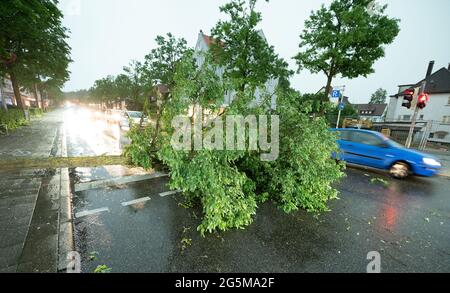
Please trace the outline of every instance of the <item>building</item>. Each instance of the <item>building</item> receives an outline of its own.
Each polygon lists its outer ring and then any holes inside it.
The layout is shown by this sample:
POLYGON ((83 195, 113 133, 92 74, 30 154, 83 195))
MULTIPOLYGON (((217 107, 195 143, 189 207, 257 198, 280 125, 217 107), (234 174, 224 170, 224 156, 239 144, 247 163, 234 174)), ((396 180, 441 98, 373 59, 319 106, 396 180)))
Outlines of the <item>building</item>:
MULTIPOLYGON (((10 78, 4 78, 0 80, 0 107, 5 108, 9 106, 17 106, 17 102, 14 93, 13 87, 10 78)), ((26 90, 21 89, 21 96, 24 107, 37 107, 39 106, 38 102, 38 98, 35 97, 35 95, 26 90)))
MULTIPOLYGON (((433 73, 430 77, 426 87, 425 92, 429 94, 430 98, 425 109, 420 110, 417 119, 424 125, 428 124, 429 129, 428 130, 429 134, 428 141, 439 143, 450 144, 450 63, 448 68, 444 67, 433 73)), ((386 116, 386 121, 392 122, 396 122, 400 121, 405 122, 411 122, 413 114, 413 110, 402 107, 403 97, 399 97, 395 95, 391 96, 386 116)), ((409 88, 419 87, 424 80, 411 84, 399 85, 398 94, 409 88)))
POLYGON ((1 105, 0 105, 2 109, 8 106, 12 106, 16 104, 14 93, 11 81, 10 80, 5 78, 3 79, 0 78, 0 101, 1 105))
POLYGON ((388 104, 354 104, 352 105, 358 113, 358 116, 363 120, 368 120, 374 122, 383 122, 387 111, 387 108, 388 104))
MULTIPOLYGON (((195 56, 197 65, 201 66, 205 61, 204 53, 208 52, 210 46, 216 42, 214 39, 200 31, 195 49, 195 56)), ((262 103, 261 101, 263 94, 269 94, 271 97, 271 108, 276 110, 276 99, 277 101, 276 93, 276 89, 278 85, 278 79, 270 79, 265 83, 265 88, 257 89, 255 95, 255 99, 254 104, 262 103)), ((235 93, 229 92, 224 98, 224 103, 223 107, 229 106, 232 102, 235 93)), ((220 76, 222 76, 224 72, 224 68, 219 68, 216 73, 220 76)), ((260 29, 259 34, 266 42, 267 40, 263 32, 260 29)))

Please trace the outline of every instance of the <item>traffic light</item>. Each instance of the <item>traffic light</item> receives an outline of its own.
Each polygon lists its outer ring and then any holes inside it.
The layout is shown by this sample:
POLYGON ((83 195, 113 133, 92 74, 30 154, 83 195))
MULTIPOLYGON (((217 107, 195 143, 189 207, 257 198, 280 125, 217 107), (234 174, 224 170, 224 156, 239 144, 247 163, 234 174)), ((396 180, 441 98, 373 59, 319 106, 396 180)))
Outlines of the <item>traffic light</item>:
POLYGON ((413 89, 408 89, 404 91, 399 95, 402 96, 404 100, 403 101, 402 106, 407 108, 409 109, 411 108, 414 95, 414 93, 415 93, 413 89))
POLYGON ((426 103, 428 102, 430 98, 428 94, 424 93, 422 93, 418 98, 417 108, 418 106, 420 110, 421 109, 424 109, 426 107, 426 103))

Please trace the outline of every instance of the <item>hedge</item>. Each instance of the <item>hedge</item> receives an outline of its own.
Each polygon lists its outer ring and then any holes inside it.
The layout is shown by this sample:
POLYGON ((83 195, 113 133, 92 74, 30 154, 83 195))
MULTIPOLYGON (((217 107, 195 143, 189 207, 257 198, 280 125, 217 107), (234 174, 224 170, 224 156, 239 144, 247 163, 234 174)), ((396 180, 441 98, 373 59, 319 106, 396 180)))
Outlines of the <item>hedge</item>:
POLYGON ((9 109, 8 111, 2 110, 0 110, 0 127, 3 128, 6 126, 8 130, 14 129, 27 124, 23 111, 18 109, 9 109))
POLYGON ((43 110, 39 108, 31 108, 29 109, 30 113, 30 116, 33 117, 38 117, 43 115, 43 110))

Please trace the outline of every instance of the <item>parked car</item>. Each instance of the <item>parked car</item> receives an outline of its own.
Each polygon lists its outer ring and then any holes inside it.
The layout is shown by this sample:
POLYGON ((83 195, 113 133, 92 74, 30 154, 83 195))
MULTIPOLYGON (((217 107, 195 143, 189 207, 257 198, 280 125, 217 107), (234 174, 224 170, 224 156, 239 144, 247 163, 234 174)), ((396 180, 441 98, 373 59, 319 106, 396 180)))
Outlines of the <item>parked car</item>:
POLYGON ((109 109, 106 112, 106 119, 108 123, 118 123, 123 119, 125 118, 125 111, 121 110, 109 109))
POLYGON ((437 174, 441 168, 441 163, 436 160, 433 156, 409 149, 389 139, 382 134, 374 131, 355 129, 333 129, 338 135, 338 144, 340 149, 339 153, 333 155, 336 159, 359 165, 367 166, 380 169, 389 170, 390 174, 395 178, 402 179, 412 175, 416 175, 429 177, 437 174))
MULTIPOLYGON (((141 121, 143 113, 142 112, 134 111, 124 111, 121 116, 120 120, 118 121, 120 132, 120 136, 119 140, 121 149, 122 148, 127 145, 131 143, 131 141, 127 135, 127 133, 130 129, 132 124, 134 124, 139 125, 141 121)), ((143 126, 147 125, 148 123, 148 118, 144 116, 143 121, 143 126)))
MULTIPOLYGON (((139 124, 141 121, 143 114, 142 112, 136 111, 126 111, 125 114, 128 119, 129 120, 130 120, 135 124, 139 124)), ((148 119, 149 118, 145 117, 143 119, 143 125, 145 125, 148 123, 148 119)))

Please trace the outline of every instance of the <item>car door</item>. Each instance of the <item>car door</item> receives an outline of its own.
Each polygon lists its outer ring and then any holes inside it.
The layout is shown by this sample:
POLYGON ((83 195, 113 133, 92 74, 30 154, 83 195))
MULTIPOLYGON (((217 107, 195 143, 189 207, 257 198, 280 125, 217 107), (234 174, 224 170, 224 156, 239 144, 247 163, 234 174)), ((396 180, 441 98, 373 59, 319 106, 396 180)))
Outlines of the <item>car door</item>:
POLYGON ((389 152, 389 148, 382 138, 370 132, 354 131, 351 137, 351 141, 348 145, 348 152, 352 157, 352 161, 357 164, 378 168, 384 168, 384 162, 387 152, 389 152))
POLYGON ((351 152, 351 135, 352 131, 350 130, 340 130, 338 131, 337 132, 338 138, 337 142, 339 147, 339 152, 337 156, 338 159, 343 161, 352 162, 353 160, 351 152))

